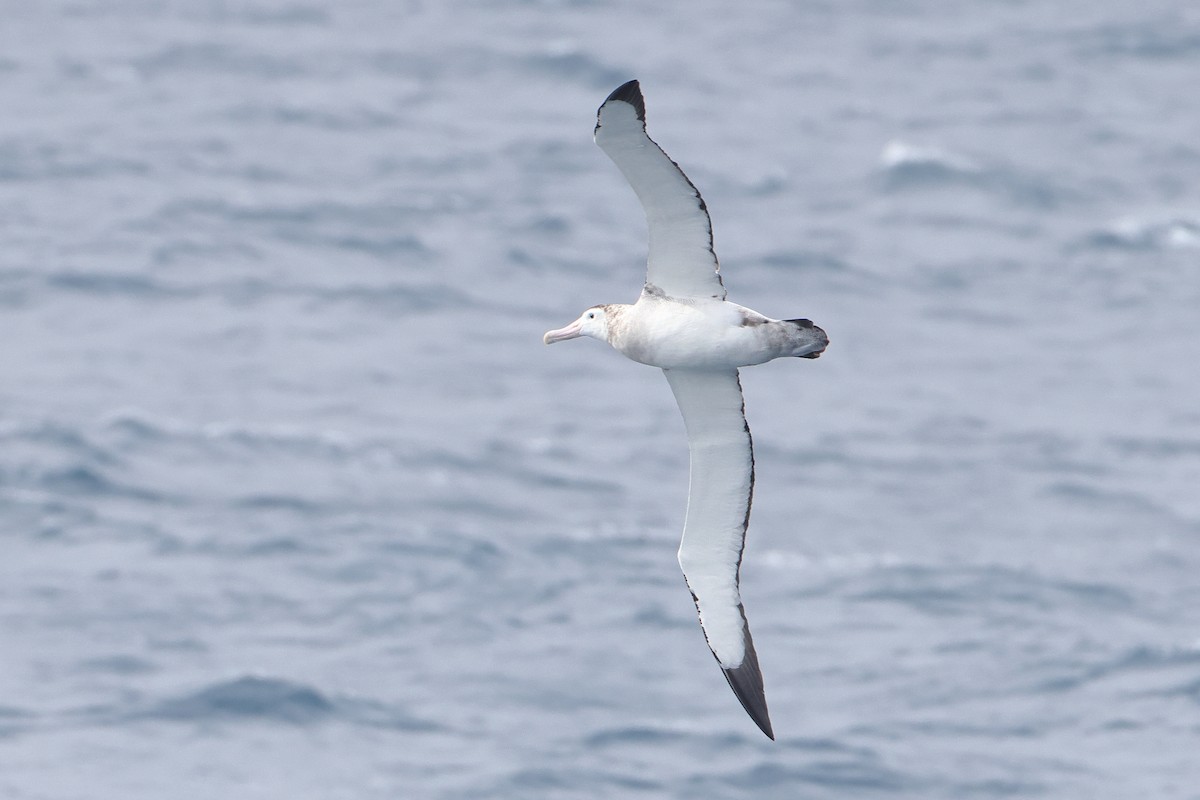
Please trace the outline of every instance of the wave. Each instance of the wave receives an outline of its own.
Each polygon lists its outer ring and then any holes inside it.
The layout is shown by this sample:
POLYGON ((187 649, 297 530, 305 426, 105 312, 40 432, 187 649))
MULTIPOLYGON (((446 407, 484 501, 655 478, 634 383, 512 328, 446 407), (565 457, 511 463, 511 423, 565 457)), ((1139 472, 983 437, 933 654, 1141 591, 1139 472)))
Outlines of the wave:
POLYGON ((42 140, 36 141, 9 140, 0 143, 0 182, 36 182, 75 179, 111 179, 120 176, 142 176, 151 173, 149 162, 90 152, 83 143, 61 144, 42 140))
POLYGON ((966 156, 934 147, 913 145, 894 139, 886 145, 879 159, 879 166, 887 178, 896 185, 965 181, 974 181, 986 171, 981 164, 966 156))
POLYGON ((113 476, 123 464, 117 453, 81 430, 54 422, 10 422, 0 426, 0 449, 4 453, 0 465, 0 486, 33 489, 53 495, 70 497, 105 495, 160 499, 156 494, 123 484, 113 476))
POLYGON ((227 74, 277 80, 298 78, 312 75, 317 67, 310 61, 297 57, 288 57, 244 47, 217 43, 201 42, 171 45, 133 61, 134 67, 146 78, 171 77, 186 74, 210 75, 215 74, 227 74))
POLYGON ((1040 608, 1065 606, 1107 613, 1132 610, 1136 605, 1134 598, 1122 588, 1113 584, 1081 582, 1048 577, 999 565, 955 568, 936 568, 912 565, 904 565, 876 570, 860 578, 849 580, 850 598, 857 601, 898 603, 934 616, 948 616, 983 613, 1017 607, 1040 608))
MULTIPOLYGON (((379 283, 346 283, 331 285, 290 280, 269 281, 255 277, 209 280, 168 279, 130 272, 97 271, 69 268, 43 272, 27 269, 0 270, 0 303, 12 307, 24 307, 43 300, 46 294, 77 295, 157 301, 183 301, 209 299, 231 304, 259 303, 273 298, 294 299, 315 306, 353 305, 387 312, 428 313, 450 308, 477 308, 481 302, 457 287, 437 281, 383 281, 379 283)), ((193 260, 201 253, 194 248, 186 245, 187 257, 193 260)), ((172 261, 177 250, 162 258, 172 261)), ((357 246, 350 242, 342 242, 352 249, 357 246)))
POLYGON ((32 713, 20 708, 11 706, 0 706, 0 740, 18 735, 28 731, 35 722, 35 718, 32 713))
POLYGON ((308 723, 329 718, 335 714, 335 705, 318 691, 305 685, 277 679, 248 676, 214 684, 191 694, 161 702, 143 715, 165 719, 198 721, 217 718, 253 718, 292 723, 308 723))
MULTIPOLYGON (((461 451, 400 436, 360 436, 333 429, 233 421, 195 424, 126 407, 95 422, 75 426, 33 422, 0 424, 0 487, 21 496, 30 513, 62 505, 77 511, 102 509, 101 502, 109 497, 144 503, 222 509, 233 513, 308 518, 344 515, 385 508, 391 513, 408 513, 415 507, 460 519, 467 517, 515 521, 529 513, 517 495, 502 498, 489 493, 480 482, 502 470, 506 485, 536 485, 591 494, 616 491, 615 485, 582 477, 562 475, 534 453, 495 447, 461 451)), ((286 537, 270 536, 265 551, 298 547, 286 537)), ((487 552, 446 553, 451 558, 487 558, 487 552)), ((240 546, 231 552, 247 554, 240 546)))
POLYGON ((281 105, 265 106, 257 103, 240 105, 226 111, 224 116, 232 122, 240 124, 273 126, 279 125, 300 127, 331 131, 363 131, 375 129, 389 129, 398 127, 402 120, 398 114, 361 104, 343 108, 316 108, 298 105, 281 105))
POLYGON ((1176 212, 1159 215, 1125 217, 1114 221, 1086 237, 1086 244, 1097 248, 1148 251, 1200 248, 1200 213, 1186 212, 1176 212))
POLYGON ((1077 34, 1076 50, 1086 57, 1108 60, 1114 57, 1123 57, 1150 60, 1181 60, 1194 59, 1200 56, 1200 32, 1195 23, 1189 23, 1185 18, 1171 19, 1168 24, 1160 17, 1141 20, 1133 23, 1105 24, 1077 34))
POLYGON ((739 789, 759 791, 803 786, 832 788, 855 792, 897 792, 919 790, 912 776, 886 765, 878 754, 870 750, 863 750, 857 754, 840 759, 824 758, 800 764, 786 764, 774 759, 762 762, 750 768, 722 777, 720 781, 739 789))
POLYGON ((131 717, 193 723, 255 721, 299 725, 309 725, 331 721, 339 721, 406 731, 429 731, 439 729, 436 724, 374 701, 332 698, 311 686, 283 679, 250 675, 217 682, 191 693, 159 702, 131 717))
POLYGON ((1044 692, 1060 692, 1078 689, 1088 684, 1107 679, 1115 679, 1128 675, 1140 676, 1136 682, 1143 692, 1161 695, 1192 694, 1200 684, 1194 676, 1200 664, 1200 647, 1170 647, 1137 645, 1100 660, 1075 659, 1035 665, 1037 670, 1058 673, 1051 677, 1037 681, 1033 690, 1044 692), (1166 685, 1160 688, 1150 688, 1155 683, 1166 685), (1183 683, 1177 682, 1182 675, 1183 683))
POLYGON ((1012 165, 989 159, 985 160, 937 147, 916 145, 894 139, 886 145, 878 161, 885 190, 894 192, 939 188, 969 188, 993 194, 1026 207, 1045 209, 1059 205, 1071 193, 1048 177, 1032 173, 1012 165))
POLYGON ((632 78, 628 70, 608 65, 595 58, 586 51, 568 43, 547 46, 542 52, 521 57, 519 65, 528 70, 558 81, 567 78, 574 82, 590 86, 598 90, 606 91, 632 78))
POLYGON ((235 203, 220 199, 187 199, 168 202, 154 212, 129 224, 130 230, 159 236, 177 234, 180 241, 189 242, 210 229, 218 228, 227 234, 230 226, 252 229, 258 234, 291 244, 322 245, 338 249, 358 250, 378 255, 410 254, 427 257, 432 251, 417 234, 396 232, 397 222, 446 210, 445 201, 379 202, 346 203, 327 201, 292 203, 235 203))

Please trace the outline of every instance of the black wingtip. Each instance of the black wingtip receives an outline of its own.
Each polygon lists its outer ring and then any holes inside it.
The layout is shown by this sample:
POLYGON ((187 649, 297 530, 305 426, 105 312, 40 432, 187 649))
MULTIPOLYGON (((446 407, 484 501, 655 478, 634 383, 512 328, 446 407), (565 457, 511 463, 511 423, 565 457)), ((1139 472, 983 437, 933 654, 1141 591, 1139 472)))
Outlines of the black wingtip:
POLYGON ((746 628, 745 645, 746 649, 742 664, 734 669, 721 668, 730 686, 748 714, 768 738, 775 740, 766 702, 761 671, 751 637, 746 628))
POLYGON ((605 103, 615 100, 628 103, 634 106, 639 121, 645 122, 645 110, 644 99, 640 89, 639 81, 635 79, 627 82, 616 89, 606 98, 605 103))

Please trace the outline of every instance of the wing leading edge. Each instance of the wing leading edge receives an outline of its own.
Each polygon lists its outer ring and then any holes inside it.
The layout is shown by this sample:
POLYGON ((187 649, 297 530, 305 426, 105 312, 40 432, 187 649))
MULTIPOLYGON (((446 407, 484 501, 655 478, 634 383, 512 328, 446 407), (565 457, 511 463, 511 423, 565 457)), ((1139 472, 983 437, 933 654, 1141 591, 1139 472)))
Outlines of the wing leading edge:
POLYGON ((679 406, 688 434, 690 461, 689 497, 683 536, 678 555, 685 579, 692 593, 705 637, 729 684, 749 715, 768 737, 774 739, 758 661, 740 597, 739 572, 753 494, 754 468, 752 441, 745 418, 742 393, 737 371, 702 371, 673 369, 664 371, 679 406))
POLYGON ((695 297, 725 299, 726 293, 718 271, 719 266, 713 247, 711 222, 706 206, 697 189, 680 169, 646 133, 644 100, 638 83, 635 79, 615 89, 598 110, 594 139, 621 171, 636 193, 646 214, 649 239, 647 282, 673 297, 695 297))

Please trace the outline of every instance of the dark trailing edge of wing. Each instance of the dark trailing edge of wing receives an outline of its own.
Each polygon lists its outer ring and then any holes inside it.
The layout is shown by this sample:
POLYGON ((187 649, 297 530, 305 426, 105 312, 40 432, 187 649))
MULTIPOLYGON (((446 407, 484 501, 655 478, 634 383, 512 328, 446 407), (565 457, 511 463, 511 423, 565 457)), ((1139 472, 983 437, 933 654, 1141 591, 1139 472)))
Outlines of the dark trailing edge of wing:
POLYGON ((639 82, 635 79, 627 82, 616 89, 607 97, 605 103, 615 100, 628 103, 634 107, 640 121, 645 122, 645 108, 643 96, 640 90, 639 82))
POLYGON ((769 716, 764 690, 762 677, 757 656, 746 620, 744 610, 739 603, 739 610, 742 616, 745 639, 745 654, 741 665, 733 669, 721 668, 730 686, 748 714, 768 738, 775 739, 769 716))

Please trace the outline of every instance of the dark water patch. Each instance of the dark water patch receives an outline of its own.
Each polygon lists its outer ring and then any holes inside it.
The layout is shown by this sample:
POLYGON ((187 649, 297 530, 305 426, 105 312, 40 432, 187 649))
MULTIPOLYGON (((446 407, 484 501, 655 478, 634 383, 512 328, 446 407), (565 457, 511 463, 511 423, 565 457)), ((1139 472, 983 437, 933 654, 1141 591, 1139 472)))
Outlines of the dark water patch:
POLYGON ((695 625, 695 618, 686 618, 674 613, 668 612, 662 605, 654 605, 650 606, 643 606, 634 612, 632 621, 640 627, 652 627, 668 629, 689 629, 695 625))
POLYGON ((1167 460, 1200 458, 1200 439, 1184 437, 1179 438, 1157 437, 1113 437, 1107 441, 1121 458, 1145 458, 1151 460, 1167 460))
POLYGON ((508 561, 507 553, 491 541, 446 529, 421 532, 402 530, 396 531, 389 530, 384 540, 363 550, 337 551, 318 561, 309 561, 296 565, 298 573, 324 583, 347 585, 370 584, 402 578, 403 586, 396 591, 441 590, 474 574, 487 573, 490 582, 495 580, 508 561))
POLYGON ((264 260, 264 254, 260 248, 247 242, 229 241, 200 241, 189 238, 175 238, 153 247, 151 254, 151 260, 154 265, 160 267, 176 267, 182 265, 210 264, 214 262, 231 262, 256 263, 264 260))
MULTIPOLYGON (((537 794, 516 796, 547 796, 545 792, 554 792, 553 797, 579 796, 584 797, 615 796, 619 797, 634 796, 642 792, 660 792, 663 787, 661 783, 645 776, 597 770, 582 770, 568 767, 549 766, 517 770, 505 782, 513 791, 537 794)), ((491 793, 481 792, 480 797, 491 793)))
POLYGON ((251 719, 297 724, 306 724, 323 721, 335 716, 336 706, 320 692, 308 686, 281 679, 248 676, 214 684, 197 692, 162 702, 142 715, 149 717, 180 721, 195 721, 251 719))
POLYGON ((305 516, 309 516, 326 509, 327 503, 322 500, 314 500, 304 496, 283 494, 259 493, 235 498, 231 503, 233 508, 251 511, 286 511, 305 516))
POLYGON ((175 77, 188 74, 201 76, 222 75, 271 80, 293 79, 313 75, 317 70, 311 60, 298 57, 288 57, 264 51, 238 46, 208 42, 174 44, 160 49, 156 52, 133 60, 132 64, 136 70, 149 79, 175 77))
POLYGON ((607 65, 588 53, 580 50, 565 48, 522 56, 520 64, 524 70, 552 79, 558 83, 565 79, 573 83, 581 84, 606 92, 632 78, 627 69, 607 65))
POLYGON ((36 484, 41 488, 55 493, 69 495, 76 497, 83 495, 94 497, 118 497, 152 503, 172 503, 173 498, 163 493, 121 482, 111 478, 95 467, 87 465, 70 465, 62 467, 44 470, 37 475, 36 484))
POLYGON ((0 182, 32 182, 79 179, 107 179, 133 175, 144 175, 150 173, 150 165, 143 161, 89 152, 82 145, 70 147, 46 142, 28 142, 17 140, 0 141, 0 182))
POLYGON ((249 3, 227 4, 223 3, 209 4, 198 4, 183 11, 185 17, 208 23, 253 25, 258 26, 285 27, 326 27, 331 21, 330 11, 319 6, 300 4, 286 4, 276 7, 258 3, 249 3))
POLYGON ((625 489, 621 483, 571 475, 556 474, 530 470, 524 474, 523 479, 545 488, 575 490, 580 492, 614 494, 622 493, 625 489))
POLYGON ((516 772, 509 778, 508 782, 513 788, 524 791, 544 792, 550 790, 564 790, 576 787, 578 778, 564 771, 548 767, 523 769, 516 772))
POLYGON ((365 233, 333 232, 328 233, 315 230, 296 229, 290 232, 286 238, 289 242, 361 253, 388 260, 401 256, 429 256, 431 252, 416 235, 407 234, 381 233, 370 235, 365 233))
POLYGON ((125 411, 112 415, 102 423, 102 430, 107 434, 113 434, 126 445, 134 443, 139 444, 161 442, 172 434, 161 424, 148 419, 144 416, 133 412, 125 411))
POLYGON ((158 667, 152 662, 140 657, 128 654, 118 654, 109 656, 85 659, 78 663, 77 669, 82 672, 129 676, 145 674, 156 671, 158 667))
MULTIPOLYGON (((1052 677, 1037 681, 1034 686, 1035 691, 1054 693, 1072 691, 1101 680, 1128 675, 1150 676, 1156 673, 1164 673, 1183 670, 1195 673, 1200 671, 1200 650, 1191 649, 1138 646, 1104 659, 1092 662, 1083 662, 1077 658, 1065 662, 1061 659, 1052 662, 1035 665, 1037 671, 1057 673, 1052 677)), ((1167 695, 1178 693, 1179 686, 1156 692, 1167 695)), ((1195 685, 1200 687, 1200 679, 1195 685)), ((1183 688, 1192 685, 1188 682, 1183 688)))
POLYGON ((57 509, 46 502, 39 504, 48 522, 63 517, 56 510, 78 519, 77 508, 99 498, 114 497, 157 503, 174 502, 172 497, 122 479, 127 464, 118 450, 102 438, 89 435, 79 428, 51 422, 16 424, 0 427, 0 484, 32 488, 49 493, 53 497, 70 498, 70 505, 57 509))
POLYGON ((892 193, 940 189, 971 189, 1003 198, 1026 209, 1051 210, 1077 198, 1077 194, 1047 175, 1038 175, 1014 165, 985 160, 933 147, 921 147, 893 141, 885 149, 880 160, 879 178, 881 190, 892 193))
POLYGON ((358 306, 381 313, 394 313, 401 312, 419 314, 432 313, 449 309, 478 309, 486 304, 468 292, 445 283, 410 283, 400 284, 388 283, 375 286, 365 285, 347 285, 327 287, 305 286, 284 287, 278 291, 282 294, 294 294, 310 301, 314 307, 324 307, 342 304, 358 306))
POLYGON ((1015 314, 955 306, 939 305, 925 309, 922 313, 923 317, 933 321, 956 323, 964 323, 968 326, 988 327, 1001 329, 1012 330, 1019 328, 1023 318, 1015 314))
POLYGON ((974 184, 985 175, 985 167, 967 156, 932 147, 921 147, 894 140, 886 146, 880 158, 880 170, 885 189, 896 190, 941 185, 974 184))
POLYGON ((1161 695, 1171 697, 1184 697, 1200 704, 1200 678, 1194 679, 1160 692, 1161 695))
POLYGON ((248 557, 259 557, 272 558, 283 555, 290 555, 309 552, 315 552, 316 548, 304 541, 291 536, 275 536, 247 544, 241 548, 241 555, 248 557))
POLYGON ((4 449, 4 454, 9 456, 27 446, 46 447, 53 451, 63 451, 75 460, 102 465, 114 465, 120 463, 116 454, 109 448, 85 434, 80 428, 51 421, 0 425, 0 443, 4 449))
POLYGON ((1148 252, 1187 249, 1200 249, 1200 217, 1180 214, 1156 218, 1129 218, 1118 220, 1085 236, 1081 244, 1084 249, 1117 250, 1136 252, 1148 252))
POLYGON ((204 641, 192 637, 169 638, 150 637, 147 643, 150 650, 158 652, 165 652, 174 654, 179 653, 191 655, 201 655, 210 652, 210 646, 204 641))
POLYGON ((1047 794, 1048 787, 1046 783, 1026 779, 1012 778, 993 778, 974 781, 956 781, 952 782, 953 797, 962 798, 1032 797, 1047 794))
POLYGON ((750 768, 721 778, 722 783, 748 791, 764 791, 788 788, 795 790, 802 786, 832 788, 849 792, 873 792, 889 793, 901 791, 917 791, 921 783, 913 777, 884 764, 877 754, 868 751, 849 759, 817 759, 801 765, 772 761, 762 762, 750 768))
POLYGON ((987 739, 1010 738, 1033 738, 1044 735, 1045 731, 1043 726, 1032 724, 1012 724, 1004 722, 988 722, 943 720, 931 720, 906 724, 902 727, 910 735, 915 734, 951 738, 972 738, 977 737, 987 739))
POLYGON ((136 713, 131 717, 195 723, 255 721, 297 725, 310 725, 335 721, 377 728, 409 732, 439 730, 439 725, 412 715, 402 709, 374 701, 355 698, 332 699, 310 686, 277 678, 248 676, 216 683, 193 693, 161 702, 142 712, 136 713))
POLYGON ((173 289, 147 276, 129 273, 106 273, 68 270, 49 274, 45 279, 46 286, 59 291, 104 296, 126 296, 141 299, 170 296, 179 296, 187 294, 185 290, 173 289))
POLYGON ((588 162, 580 157, 579 149, 568 142, 564 142, 557 139, 544 139, 531 142, 519 140, 505 147, 503 151, 504 158, 517 165, 523 173, 546 175, 555 174, 572 176, 566 180, 583 181, 588 175, 589 169, 588 162))
POLYGON ((374 312, 391 314, 401 312, 417 314, 437 312, 449 308, 477 308, 484 304, 469 293, 446 284, 417 282, 399 283, 325 285, 266 280, 254 277, 234 280, 191 284, 170 289, 172 294, 180 296, 214 296, 233 306, 255 306, 278 298, 298 300, 313 309, 335 308, 339 305, 355 305, 374 312))
POLYGON ((36 718, 33 713, 17 707, 0 705, 0 739, 12 737, 28 732, 34 726, 36 718))
MULTIPOLYGON (((155 552, 161 555, 185 558, 196 555, 210 556, 240 562, 250 559, 262 559, 267 562, 296 555, 324 555, 328 553, 321 539, 305 539, 287 535, 265 532, 288 526, 294 529, 299 526, 307 530, 319 525, 323 531, 328 514, 313 512, 294 513, 287 509, 281 511, 276 509, 258 510, 248 516, 235 506, 232 513, 239 515, 238 534, 236 538, 209 537, 197 540, 163 536, 155 552)), ((281 566, 288 562, 281 560, 275 566, 281 566)))
MULTIPOLYGON (((426 86, 434 82, 434 78, 447 67, 445 60, 431 59, 425 54, 412 49, 382 49, 360 55, 361 62, 368 71, 378 73, 385 76, 397 77, 418 86, 426 86)), ((456 61, 461 59, 461 68, 471 69, 469 62, 473 60, 486 60, 482 53, 463 48, 455 48, 456 61)), ((422 94, 420 99, 427 99, 427 95, 422 94)))
MULTIPOLYGON (((24 271, 0 279, 0 303, 7 297, 12 304, 24 304, 40 286, 58 293, 140 301, 163 300, 190 300, 203 297, 216 297, 232 305, 254 305, 278 298, 289 298, 305 302, 315 307, 331 307, 340 304, 351 304, 383 312, 432 312, 450 308, 477 308, 483 303, 459 288, 441 283, 400 283, 321 285, 249 278, 224 281, 169 281, 133 273, 93 272, 73 269, 40 274, 24 271)), ((358 243, 366 250, 390 246, 381 242, 364 240, 358 243)), ((406 239, 397 245, 405 250, 409 244, 406 239)), ((347 241, 341 244, 352 249, 357 246, 347 241)))
MULTIPOLYGON (((570 232, 574 226, 573 221, 559 214, 548 213, 534 215, 525 221, 522 227, 522 231, 527 234, 542 236, 562 236, 570 232)), ((520 251, 517 247, 513 249, 520 251)))
POLYGON ((937 569, 910 565, 882 568, 852 583, 868 582, 868 588, 850 590, 850 598, 857 601, 898 603, 933 616, 954 616, 984 613, 1019 613, 1024 616, 1032 609, 1045 612, 1064 607, 1111 613, 1130 612, 1136 608, 1136 601, 1126 591, 1113 585, 1050 579, 1031 573, 998 566, 937 569))
POLYGON ((173 437, 195 444, 215 449, 227 448, 240 454, 247 453, 268 457, 280 455, 305 456, 320 461, 345 458, 360 447, 369 447, 371 443, 358 443, 336 432, 284 426, 256 426, 236 424, 215 423, 199 427, 179 427, 171 431, 173 437))
POLYGON ((1154 15, 1143 19, 1101 25, 1093 29, 1074 33, 1074 47, 1079 55, 1088 59, 1130 58, 1144 60, 1200 60, 1200 27, 1185 15, 1175 13, 1154 15))
POLYGON ((497 568, 505 556, 502 550, 493 542, 452 531, 443 530, 434 534, 408 538, 401 537, 388 541, 381 550, 390 554, 400 554, 415 561, 422 561, 429 558, 449 561, 477 570, 491 570, 497 568))
POLYGON ((758 259, 764 266, 773 271, 804 276, 804 280, 817 280, 830 283, 839 288, 851 285, 862 290, 868 291, 872 288, 880 288, 887 283, 882 276, 860 268, 832 253, 818 250, 796 249, 775 251, 765 254, 758 259))
POLYGON ((358 725, 394 731, 417 733, 426 733, 444 730, 443 726, 433 721, 416 716, 399 707, 375 701, 355 698, 338 699, 338 707, 340 715, 344 720, 358 725))
MULTIPOLYGON (((9 517, 12 530, 26 530, 36 539, 48 542, 67 542, 78 539, 77 532, 94 530, 102 524, 100 515, 85 498, 43 495, 39 497, 26 497, 19 503, 13 503, 11 507, 14 512, 9 517)), ((0 469, 0 487, 6 482, 0 469)))
POLYGON ((32 286, 38 278, 32 270, 24 269, 2 269, 0 273, 0 305, 14 309, 26 306, 32 293, 32 286))
POLYGON ((656 728, 639 726, 604 729, 591 734, 584 738, 584 743, 587 748, 602 748, 614 746, 659 746, 678 741, 687 737, 683 733, 663 728, 656 728))
POLYGON ((291 126, 336 132, 354 131, 358 132, 377 129, 384 130, 397 127, 402 119, 393 113, 366 106, 359 106, 346 109, 316 108, 309 106, 264 106, 255 104, 238 106, 226 112, 225 117, 232 122, 245 125, 291 126))
POLYGON ((1079 440, 1063 436, 1052 430, 1029 430, 1002 436, 997 440, 1009 462, 1025 471, 1047 473, 1067 473, 1072 475, 1101 477, 1110 474, 1109 462, 1096 459, 1079 440))
POLYGON ((170 202, 151 214, 127 225, 131 231, 151 233, 158 238, 174 235, 181 241, 192 241, 201 236, 223 241, 230 240, 230 228, 246 230, 248 240, 271 239, 291 245, 327 248, 334 251, 371 255, 384 260, 409 259, 417 269, 434 257, 421 235, 419 221, 433 215, 453 213, 458 203, 442 194, 417 192, 406 195, 406 201, 369 201, 353 204, 324 201, 290 204, 239 204, 213 199, 192 199, 170 202))
POLYGON ((1117 489, 1112 489, 1094 484, 1077 481, 1059 481, 1049 485, 1044 491, 1048 497, 1074 505, 1084 507, 1091 511, 1123 512, 1126 516, 1131 512, 1158 514, 1162 511, 1161 507, 1142 494, 1136 492, 1117 489))

